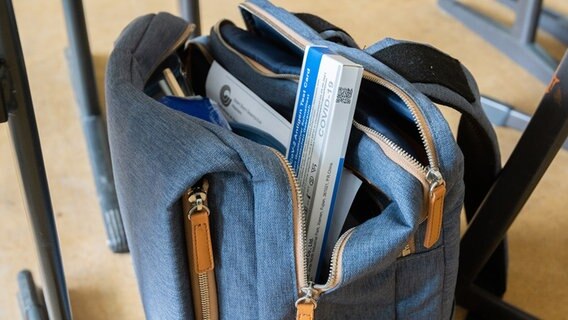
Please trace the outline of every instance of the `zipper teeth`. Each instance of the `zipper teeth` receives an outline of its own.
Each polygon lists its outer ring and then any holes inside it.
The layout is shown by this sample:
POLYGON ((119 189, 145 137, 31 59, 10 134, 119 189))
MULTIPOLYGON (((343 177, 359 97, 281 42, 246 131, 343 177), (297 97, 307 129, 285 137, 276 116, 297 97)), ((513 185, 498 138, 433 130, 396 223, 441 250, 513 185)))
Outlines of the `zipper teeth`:
MULTIPOLYGON (((419 172, 414 173, 411 171, 406 170, 422 183, 424 190, 424 192, 428 192, 429 188, 426 186, 431 183, 428 180, 428 172, 432 169, 425 166, 412 156, 406 151, 384 135, 373 129, 363 125, 354 120, 353 122, 353 126, 358 129, 362 131, 366 134, 376 138, 383 142, 385 144, 406 160, 409 165, 417 169, 423 175, 421 176, 417 175, 419 172)), ((427 218, 426 214, 420 223, 424 222, 427 218)))
POLYGON ((188 24, 184 31, 182 33, 173 45, 166 51, 161 55, 159 59, 157 59, 158 63, 151 68, 150 67, 150 72, 148 74, 144 79, 145 84, 151 75, 155 72, 157 68, 163 61, 180 47, 182 43, 183 43, 190 37, 193 32, 195 28, 195 25, 190 25, 188 24))
MULTIPOLYGON (((209 281, 209 275, 206 271, 202 273, 198 273, 198 283, 200 300, 201 312, 201 320, 211 320, 211 305, 209 281)), ((208 183, 206 179, 202 179, 198 187, 193 186, 188 190, 188 194, 187 201, 191 204, 191 198, 194 194, 203 193, 207 196, 208 183)), ((198 205, 194 202, 190 210, 193 210, 198 205)), ((207 209, 206 201, 206 197, 202 205, 207 209)), ((187 216, 190 218, 190 215, 187 216)))
MULTIPOLYGON (((396 94, 407 106, 412 116, 420 135, 421 140, 426 152, 429 164, 431 168, 437 167, 437 160, 433 153, 428 139, 425 132, 421 121, 418 115, 419 111, 416 105, 416 102, 414 101, 400 89, 396 86, 390 82, 384 79, 365 70, 363 74, 363 78, 376 83, 383 86, 387 88, 396 94)), ((412 162, 417 162, 417 160, 412 157, 405 151, 403 152, 414 161, 412 162)), ((389 142, 398 148, 396 149, 403 149, 394 144, 391 140, 384 138, 389 141, 389 142)), ((381 136, 385 137, 374 130, 372 130, 381 136)), ((421 164, 420 166, 424 168, 421 164)))
POLYGON ((384 135, 377 131, 373 129, 363 125, 358 122, 354 120, 353 123, 354 127, 368 134, 375 136, 381 140, 396 152, 402 156, 407 160, 414 166, 419 169, 425 174, 427 174, 428 168, 422 164, 415 158, 408 153, 408 152, 391 140, 384 135))
MULTIPOLYGON (((418 129, 419 134, 425 149, 429 164, 431 168, 438 167, 437 160, 431 147, 427 136, 424 131, 424 127, 422 121, 419 116, 420 111, 419 111, 415 101, 413 100, 394 84, 364 69, 363 78, 376 83, 387 88, 396 94, 407 106, 418 129)), ((276 30, 287 39, 300 49, 304 49, 306 45, 288 34, 289 33, 267 19, 255 5, 248 3, 244 3, 240 6, 245 9, 257 17, 276 30)))
POLYGON ((200 289, 201 305, 201 311, 203 319, 203 320, 207 320, 211 318, 210 302, 209 291, 208 278, 207 273, 200 273, 198 276, 199 285, 200 289))
MULTIPOLYGON (((306 216, 303 205, 303 197, 300 191, 299 184, 292 167, 288 160, 279 152, 271 148, 270 148, 278 157, 285 166, 291 178, 295 193, 296 191, 298 202, 298 207, 300 214, 300 226, 302 234, 300 244, 303 260, 302 259, 303 270, 302 274, 304 283, 299 285, 300 288, 307 287, 309 283, 307 267, 307 260, 305 246, 307 236, 306 233, 306 216)), ((333 249, 331 259, 329 275, 328 280, 325 285, 321 286, 320 293, 330 290, 338 284, 338 269, 340 265, 342 247, 355 230, 355 228, 351 228, 344 233, 337 241, 333 249)))
POLYGON ((305 254, 305 246, 307 235, 306 227, 307 219, 304 208, 303 203, 303 196, 300 190, 299 183, 294 173, 294 169, 286 158, 278 151, 274 149, 270 148, 270 150, 274 152, 280 160, 285 166, 294 189, 293 192, 295 192, 297 197, 297 209, 300 214, 300 228, 302 233, 300 239, 299 239, 302 252, 303 279, 304 283, 298 284, 300 288, 307 286, 309 281, 307 271, 307 258, 305 254))
POLYGON ((304 49, 306 45, 302 43, 293 37, 290 36, 289 33, 284 30, 280 27, 269 21, 264 17, 264 14, 260 13, 260 9, 256 7, 256 5, 246 2, 247 3, 242 3, 240 6, 269 25, 274 28, 289 41, 293 43, 298 48, 303 50, 304 49))
MULTIPOLYGON (((419 116, 420 111, 418 109, 415 102, 399 88, 390 82, 364 69, 363 76, 367 80, 368 80, 387 88, 396 94, 407 106, 410 111, 418 130, 423 145, 425 149, 430 167, 437 168, 437 160, 430 145, 428 138, 426 134, 421 120, 419 116)), ((240 6, 275 29, 287 39, 299 48, 303 50, 307 46, 288 34, 289 33, 277 25, 267 20, 258 8, 254 4, 244 3, 240 6)), ((411 157, 408 159, 413 159, 412 163, 417 161, 411 157)), ((397 146, 391 140, 390 144, 397 146)), ((410 156, 407 152, 403 152, 409 156, 410 156)), ((421 164, 420 167, 424 167, 421 164)), ((402 149, 398 147, 397 149, 402 149)))
MULTIPOLYGON (((417 128, 428 159, 430 169, 438 167, 437 159, 424 128, 423 122, 419 115, 421 112, 417 106, 416 102, 408 96, 405 92, 389 81, 374 74, 364 69, 363 78, 367 80, 378 84, 390 90, 394 93, 403 101, 410 111, 417 128)), ((382 134, 375 130, 353 121, 354 126, 361 130, 378 138, 403 157, 412 165, 427 175, 429 168, 421 163, 402 148, 382 134)), ((327 291, 337 284, 337 269, 340 262, 341 254, 340 256, 342 246, 353 232, 354 227, 343 234, 337 242, 333 250, 329 277, 321 292, 327 291)), ((302 50, 305 48, 306 44, 299 41, 279 26, 268 20, 254 4, 244 3, 240 6, 275 29, 289 41, 302 50)), ((301 246, 304 253, 306 234, 305 226, 306 220, 305 213, 302 212, 301 226, 302 228, 302 239, 301 246)), ((307 264, 307 260, 304 254, 304 276, 305 286, 308 286, 307 264)), ((275 151, 277 155, 281 158, 288 168, 293 174, 293 169, 287 160, 280 155, 279 152, 275 151)), ((292 175, 296 189, 296 191, 300 190, 295 175, 292 175)), ((298 192, 300 198, 302 194, 298 192)))
POLYGON ((190 43, 196 46, 201 53, 205 56, 209 63, 213 63, 214 59, 210 52, 205 47, 203 44, 196 41, 190 43))
POLYGON ((329 275, 328 279, 324 286, 321 290, 322 293, 326 291, 331 289, 337 285, 339 281, 338 276, 339 274, 338 269, 341 265, 340 264, 341 254, 342 250, 340 250, 343 246, 343 245, 349 238, 355 230, 355 226, 346 231, 337 241, 333 249, 331 259, 329 275))
POLYGON ((300 77, 298 75, 288 74, 279 74, 272 72, 267 72, 264 70, 262 70, 257 66, 249 61, 249 58, 240 53, 225 41, 220 31, 220 25, 223 23, 232 23, 227 20, 223 20, 216 24, 214 28, 215 32, 217 33, 218 37, 223 45, 224 46, 236 55, 242 60, 250 67, 258 72, 258 73, 270 78, 285 79, 296 80, 300 77))

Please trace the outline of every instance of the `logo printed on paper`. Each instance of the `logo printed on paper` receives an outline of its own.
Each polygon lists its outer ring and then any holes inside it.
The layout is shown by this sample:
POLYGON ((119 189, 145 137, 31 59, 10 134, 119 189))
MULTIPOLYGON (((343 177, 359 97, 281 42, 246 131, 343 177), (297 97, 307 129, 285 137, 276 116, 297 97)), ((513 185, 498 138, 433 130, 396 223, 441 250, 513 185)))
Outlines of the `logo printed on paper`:
POLYGON ((231 88, 227 85, 223 85, 220 91, 220 95, 219 95, 221 103, 223 106, 227 107, 231 104, 232 100, 231 95, 231 88))

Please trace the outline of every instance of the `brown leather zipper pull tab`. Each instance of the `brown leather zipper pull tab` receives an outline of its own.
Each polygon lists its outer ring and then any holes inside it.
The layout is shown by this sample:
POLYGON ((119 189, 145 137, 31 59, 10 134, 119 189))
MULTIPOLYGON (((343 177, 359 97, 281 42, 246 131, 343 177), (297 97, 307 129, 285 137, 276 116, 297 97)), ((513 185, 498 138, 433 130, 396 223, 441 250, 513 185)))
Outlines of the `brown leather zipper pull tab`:
POLYGON ((297 309, 296 320, 312 320, 315 318, 314 314, 317 307, 317 292, 314 290, 312 282, 309 282, 308 286, 301 289, 302 294, 300 298, 296 301, 295 305, 297 309))
POLYGON ((198 273, 202 273, 214 270, 214 261, 211 240, 209 217, 209 213, 207 210, 203 210, 190 214, 189 217, 193 233, 192 241, 193 251, 195 255, 194 263, 195 265, 195 269, 198 273))
POLYGON ((185 219, 184 223, 187 252, 189 263, 188 267, 190 279, 194 316, 195 320, 219 320, 219 313, 216 282, 214 268, 214 255, 212 243, 212 231, 210 228, 211 213, 207 202, 209 185, 207 179, 203 178, 187 191, 183 198, 182 204, 185 215, 185 219))
POLYGON ((315 307, 314 303, 310 301, 306 301, 297 304, 297 311, 296 320, 312 320, 314 319, 315 307))
POLYGON ((209 185, 207 180, 203 179, 200 187, 191 188, 188 195, 188 201, 191 207, 188 213, 188 218, 191 224, 191 241, 194 257, 193 261, 196 273, 202 273, 214 270, 214 260, 212 246, 210 226, 209 216, 210 212, 207 206, 207 193, 209 185))
POLYGON ((444 204, 446 189, 445 181, 443 179, 440 173, 437 169, 430 169, 427 178, 430 183, 430 188, 428 206, 428 212, 427 225, 424 243, 424 248, 430 248, 439 240, 442 228, 444 204))

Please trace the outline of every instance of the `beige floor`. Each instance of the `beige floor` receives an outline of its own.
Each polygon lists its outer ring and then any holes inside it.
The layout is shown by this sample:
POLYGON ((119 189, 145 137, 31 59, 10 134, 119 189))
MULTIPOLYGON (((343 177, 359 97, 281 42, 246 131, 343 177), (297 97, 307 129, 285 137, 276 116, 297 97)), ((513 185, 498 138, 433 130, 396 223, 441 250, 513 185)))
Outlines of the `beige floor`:
MULTIPOLYGON (((103 229, 90 170, 64 55, 66 37, 60 1, 17 0, 15 4, 51 192, 74 315, 76 319, 142 319, 143 315, 129 255, 113 255, 106 249, 103 229)), ((438 8, 435 0, 407 0, 303 1, 276 1, 291 10, 317 13, 350 31, 361 45, 370 45, 376 40, 387 36, 431 43, 458 58, 471 69, 484 93, 527 110, 537 105, 545 86, 438 8)), ((568 218, 565 211, 568 206, 568 153, 563 151, 556 158, 510 232, 510 283, 506 300, 521 306, 547 319, 568 319, 568 274, 564 264, 568 262, 567 243, 568 218)), ((24 209, 7 129, 1 129, 0 134, 0 229, 0 281, 3 285, 0 297, 0 319, 18 319, 16 275, 21 268, 30 268, 37 277, 35 252, 24 209)), ((85 4, 92 48, 100 84, 103 80, 104 65, 114 40, 122 28, 137 15, 162 10, 176 12, 176 1, 133 1, 87 0, 85 4)), ((239 21, 235 0, 202 1, 204 32, 217 20, 224 17, 239 21)), ((512 130, 499 128, 498 133, 504 156, 508 156, 521 134, 512 130)), ((493 1, 472 1, 482 10, 493 13, 510 23, 512 15, 493 1)), ((559 58, 565 49, 547 37, 542 37, 543 43, 559 58)), ((546 2, 564 12, 568 12, 568 3, 558 0, 546 2)))

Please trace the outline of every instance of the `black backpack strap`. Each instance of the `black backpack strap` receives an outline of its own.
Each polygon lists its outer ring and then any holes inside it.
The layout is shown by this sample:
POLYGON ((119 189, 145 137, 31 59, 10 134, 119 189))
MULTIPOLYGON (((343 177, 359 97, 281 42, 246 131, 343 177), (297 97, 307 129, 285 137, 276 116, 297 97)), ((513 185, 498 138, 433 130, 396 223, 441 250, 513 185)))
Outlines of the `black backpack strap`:
POLYGON ((318 16, 308 13, 295 13, 294 15, 301 20, 315 31, 320 34, 323 39, 344 45, 349 47, 358 48, 359 47, 352 37, 344 30, 331 23, 324 19, 318 16))
POLYGON ((457 60, 430 46, 414 43, 403 42, 389 46, 371 55, 398 73, 410 82, 423 93, 435 102, 453 108, 462 114, 458 131, 458 142, 465 158, 465 181, 467 186, 465 204, 466 211, 470 217, 474 214, 501 168, 500 157, 496 136, 492 126, 481 108, 479 92, 474 80, 468 70, 457 60))
MULTIPOLYGON (((501 168, 500 155, 496 135, 480 104, 480 96, 478 88, 470 72, 457 60, 430 46, 408 42, 401 42, 381 49, 371 55, 404 77, 434 102, 445 105, 454 109, 461 113, 457 141, 464 155, 465 168, 464 179, 466 187, 464 204, 468 221, 470 221, 485 197, 501 168)), ((476 281, 480 285, 498 295, 502 295, 505 291, 506 281, 507 255, 504 241, 498 248, 476 281)))

